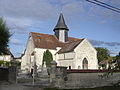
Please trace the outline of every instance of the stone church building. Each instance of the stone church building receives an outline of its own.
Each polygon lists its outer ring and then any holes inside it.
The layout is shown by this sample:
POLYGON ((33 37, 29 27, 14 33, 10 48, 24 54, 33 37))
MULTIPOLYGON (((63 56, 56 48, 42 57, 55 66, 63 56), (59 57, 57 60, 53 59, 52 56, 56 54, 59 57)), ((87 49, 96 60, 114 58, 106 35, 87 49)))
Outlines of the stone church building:
POLYGON ((58 21, 54 29, 53 28, 54 34, 54 35, 40 33, 32 32, 30 34, 27 43, 26 48, 22 57, 21 70, 26 71, 26 70, 30 71, 33 67, 34 63, 36 63, 38 71, 41 71, 43 56, 44 51, 48 50, 47 49, 51 52, 53 56, 53 60, 55 60, 57 62, 58 66, 65 66, 72 69, 98 69, 98 65, 97 52, 95 49, 88 40, 83 38, 83 39, 76 38, 70 37, 68 36, 68 32, 69 30, 66 24, 65 23, 64 18, 62 12, 59 17, 58 21))

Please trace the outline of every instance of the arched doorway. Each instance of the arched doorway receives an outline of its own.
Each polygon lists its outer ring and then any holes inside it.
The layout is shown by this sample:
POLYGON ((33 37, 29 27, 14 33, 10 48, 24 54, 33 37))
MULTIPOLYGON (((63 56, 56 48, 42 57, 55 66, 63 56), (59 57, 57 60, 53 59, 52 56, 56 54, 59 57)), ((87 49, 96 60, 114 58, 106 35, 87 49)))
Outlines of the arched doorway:
POLYGON ((88 69, 88 60, 85 58, 84 58, 82 63, 83 69, 88 69))

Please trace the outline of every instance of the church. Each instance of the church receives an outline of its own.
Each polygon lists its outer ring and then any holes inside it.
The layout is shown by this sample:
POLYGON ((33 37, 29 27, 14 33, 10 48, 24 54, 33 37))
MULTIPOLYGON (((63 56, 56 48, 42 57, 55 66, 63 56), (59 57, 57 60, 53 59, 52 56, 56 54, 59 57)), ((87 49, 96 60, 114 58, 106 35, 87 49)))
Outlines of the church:
POLYGON ((69 30, 66 24, 62 12, 59 17, 58 21, 54 29, 53 28, 54 34, 54 35, 39 33, 35 32, 31 32, 29 35, 26 47, 23 56, 22 54, 21 70, 24 71, 29 71, 33 68, 34 62, 35 62, 37 66, 37 70, 40 71, 41 71, 42 67, 43 53, 47 50, 48 50, 52 53, 53 57, 54 58, 52 59, 56 61, 58 66, 64 66, 71 69, 98 69, 98 65, 97 52, 93 46, 91 44, 86 38, 81 39, 72 37, 69 37, 68 34, 69 30))

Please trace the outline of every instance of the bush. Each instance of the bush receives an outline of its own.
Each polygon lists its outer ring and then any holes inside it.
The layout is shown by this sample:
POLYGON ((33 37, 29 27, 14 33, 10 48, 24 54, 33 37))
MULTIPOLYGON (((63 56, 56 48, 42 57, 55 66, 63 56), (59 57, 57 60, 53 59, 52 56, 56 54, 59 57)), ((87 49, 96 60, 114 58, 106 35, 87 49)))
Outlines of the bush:
POLYGON ((2 66, 2 65, 7 67, 11 64, 10 63, 9 61, 0 60, 0 66, 2 66))

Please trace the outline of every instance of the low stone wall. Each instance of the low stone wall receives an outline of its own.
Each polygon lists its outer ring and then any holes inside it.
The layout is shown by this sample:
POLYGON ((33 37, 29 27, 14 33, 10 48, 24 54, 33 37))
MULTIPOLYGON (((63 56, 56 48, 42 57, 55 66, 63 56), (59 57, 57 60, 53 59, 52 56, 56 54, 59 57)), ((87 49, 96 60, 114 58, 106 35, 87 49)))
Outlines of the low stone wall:
POLYGON ((12 83, 15 83, 16 81, 16 77, 17 73, 16 70, 16 66, 9 66, 8 68, 4 67, 0 67, 0 81, 8 81, 12 83))
POLYGON ((120 78, 120 73, 113 73, 115 74, 108 76, 110 77, 102 77, 100 76, 104 74, 102 73, 69 73, 67 76, 68 80, 66 82, 66 87, 69 88, 89 88, 98 87, 107 86, 111 86, 119 82, 120 78))
POLYGON ((102 76, 109 71, 105 70, 72 70, 74 69, 67 70, 67 68, 65 67, 58 67, 56 63, 54 62, 52 65, 50 76, 50 81, 53 86, 59 88, 68 89, 83 88, 90 88, 99 87, 108 86, 112 86, 118 83, 120 83, 120 71, 115 71, 117 72, 113 73, 113 75, 109 75, 108 77, 106 76, 102 76))
POLYGON ((8 79, 9 69, 7 68, 0 67, 0 81, 8 81, 8 79))

